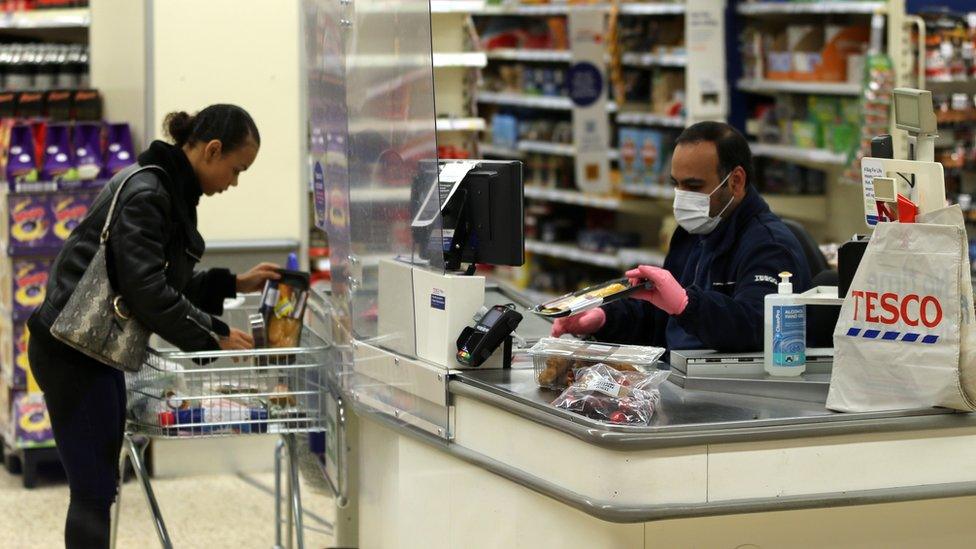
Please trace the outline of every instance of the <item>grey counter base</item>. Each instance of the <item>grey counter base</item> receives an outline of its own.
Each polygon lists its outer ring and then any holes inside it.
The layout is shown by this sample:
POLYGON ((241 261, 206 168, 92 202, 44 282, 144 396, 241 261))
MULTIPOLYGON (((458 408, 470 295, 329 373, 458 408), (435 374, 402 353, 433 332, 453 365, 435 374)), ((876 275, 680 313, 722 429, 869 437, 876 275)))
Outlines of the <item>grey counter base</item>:
POLYGON ((759 498, 688 504, 674 504, 639 506, 623 505, 587 497, 505 464, 482 454, 433 436, 355 403, 352 408, 358 415, 382 425, 398 433, 435 448, 463 461, 604 521, 616 523, 641 523, 675 519, 781 511, 866 505, 972 496, 976 495, 976 482, 965 482, 843 492, 769 498, 759 498))

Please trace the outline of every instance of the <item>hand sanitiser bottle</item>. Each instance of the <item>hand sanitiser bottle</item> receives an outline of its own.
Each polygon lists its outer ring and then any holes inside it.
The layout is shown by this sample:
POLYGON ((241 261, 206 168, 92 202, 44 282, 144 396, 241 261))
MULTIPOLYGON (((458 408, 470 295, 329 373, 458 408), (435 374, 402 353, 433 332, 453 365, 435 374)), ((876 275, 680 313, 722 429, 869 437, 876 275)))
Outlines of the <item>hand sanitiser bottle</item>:
POLYGON ((789 377, 801 375, 805 370, 806 332, 806 307, 798 302, 798 296, 794 294, 789 272, 779 273, 781 279, 776 293, 766 295, 764 302, 764 353, 765 369, 770 375, 789 377))

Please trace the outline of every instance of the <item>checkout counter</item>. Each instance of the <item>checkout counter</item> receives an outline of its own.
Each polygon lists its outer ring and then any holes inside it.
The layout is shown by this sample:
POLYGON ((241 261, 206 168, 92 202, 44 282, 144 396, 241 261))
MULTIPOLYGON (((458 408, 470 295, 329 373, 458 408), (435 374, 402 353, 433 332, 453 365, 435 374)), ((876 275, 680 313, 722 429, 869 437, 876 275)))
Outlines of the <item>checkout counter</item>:
POLYGON ((418 251, 453 231, 429 205, 440 181, 423 168, 424 160, 436 157, 428 1, 424 0, 334 2, 325 0, 304 2, 313 185, 317 225, 329 234, 333 291, 321 313, 333 336, 326 471, 337 495, 336 546, 370 548, 420 547, 631 548, 678 547, 971 546, 976 536, 976 416, 937 409, 880 413, 832 413, 809 385, 779 386, 772 392, 724 388, 675 372, 661 390, 663 398, 649 427, 620 426, 594 421, 550 406, 557 393, 538 388, 528 355, 516 348, 510 369, 494 358, 479 368, 461 369, 450 351, 458 334, 481 305, 516 303, 526 319, 516 332, 529 343, 548 334, 548 322, 525 311, 525 300, 476 276, 449 275, 436 257, 418 258, 418 251))

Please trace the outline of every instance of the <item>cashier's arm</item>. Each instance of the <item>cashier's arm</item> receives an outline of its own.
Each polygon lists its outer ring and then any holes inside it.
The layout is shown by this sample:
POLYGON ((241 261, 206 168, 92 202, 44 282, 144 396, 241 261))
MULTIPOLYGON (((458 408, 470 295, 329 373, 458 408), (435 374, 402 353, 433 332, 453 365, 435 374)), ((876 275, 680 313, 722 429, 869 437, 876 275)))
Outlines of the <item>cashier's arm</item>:
MULTIPOLYGON (((731 296, 710 289, 693 286, 687 288, 688 303, 683 312, 676 316, 679 325, 687 332, 697 337, 706 347, 725 352, 744 352, 761 350, 763 345, 763 308, 765 295, 775 292, 779 272, 786 271, 797 273, 801 269, 787 248, 776 243, 758 249, 747 257, 736 271, 735 288, 731 296)), ((807 288, 797 287, 794 291, 801 292, 807 288)))

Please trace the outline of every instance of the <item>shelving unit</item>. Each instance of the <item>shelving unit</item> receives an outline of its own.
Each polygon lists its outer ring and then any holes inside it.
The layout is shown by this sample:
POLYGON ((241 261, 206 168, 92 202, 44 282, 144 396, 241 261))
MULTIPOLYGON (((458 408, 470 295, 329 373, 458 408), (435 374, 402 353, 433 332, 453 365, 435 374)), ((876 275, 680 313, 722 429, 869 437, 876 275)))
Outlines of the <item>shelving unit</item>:
POLYGON ((486 129, 486 121, 478 116, 476 105, 470 97, 478 78, 477 71, 485 67, 489 61, 485 52, 476 51, 477 45, 472 42, 469 32, 472 28, 471 13, 484 9, 485 1, 453 0, 435 0, 430 3, 432 22, 433 63, 436 94, 435 98, 438 117, 436 123, 440 153, 451 157, 468 156, 474 154, 477 141, 477 133, 486 129))
MULTIPOLYGON (((714 40, 707 48, 686 43, 674 49, 665 49, 659 46, 654 51, 621 51, 620 65, 627 70, 646 71, 685 71, 687 100, 681 113, 669 114, 667 109, 652 110, 650 96, 641 104, 609 101, 605 109, 609 115, 611 141, 616 141, 617 127, 646 128, 644 132, 674 132, 696 121, 725 118, 726 92, 724 77, 711 82, 697 75, 724 75, 724 38, 711 27, 705 33, 688 30, 700 21, 719 22, 720 29, 724 13, 718 2, 621 2, 617 17, 680 17, 693 8, 697 17, 680 19, 686 37, 708 35, 714 40), (706 89, 716 92, 711 98, 715 105, 695 99, 706 89)), ((525 195, 533 200, 557 204, 569 204, 591 209, 614 211, 620 226, 641 232, 644 240, 654 243, 658 240, 656 226, 670 209, 667 204, 675 195, 670 185, 622 184, 620 175, 614 171, 612 178, 616 192, 606 193, 609 183, 598 192, 586 192, 527 185, 525 195)), ((519 112, 540 111, 539 118, 575 116, 576 108, 570 97, 530 95, 508 91, 479 90, 476 99, 483 113, 488 108, 519 112)), ((523 159, 528 172, 548 168, 551 157, 575 159, 578 168, 585 160, 578 154, 576 145, 532 140, 523 140, 511 146, 501 147, 484 137, 478 148, 483 155, 498 158, 523 159)), ((531 241, 526 244, 527 252, 540 256, 560 258, 582 264, 616 269, 639 262, 635 258, 660 265, 664 256, 645 251, 624 261, 619 255, 585 253, 569 243, 554 244, 531 241)), ((510 16, 547 18, 583 14, 607 15, 611 13, 611 3, 571 4, 560 2, 528 5, 507 2, 501 5, 489 5, 475 15, 481 17, 510 16)), ((493 63, 522 63, 529 67, 550 65, 571 67, 578 60, 572 43, 568 49, 557 41, 554 48, 505 47, 486 51, 490 68, 493 63)), ((610 142, 605 156, 619 166, 621 150, 610 142)), ((670 156, 670 148, 665 148, 656 154, 670 156)), ((602 76, 609 86, 609 70, 602 76)), ((603 63, 612 61, 607 53, 603 63)), ((508 142, 510 137, 499 140, 508 142)))
MULTIPOLYGON (((785 139, 783 144, 762 142, 750 144, 756 159, 771 159, 820 171, 824 173, 825 194, 788 196, 773 194, 763 195, 775 213, 803 222, 815 237, 822 240, 842 241, 863 228, 863 217, 853 205, 861 205, 860 186, 846 185, 840 181, 852 160, 852 151, 840 150, 843 146, 833 146, 825 139, 824 148, 801 147, 785 144, 793 139, 785 139)), ((868 43, 887 44, 887 55, 895 61, 896 85, 908 85, 903 64, 905 57, 904 0, 883 1, 778 2, 766 1, 737 3, 736 12, 746 28, 753 27, 762 32, 784 32, 789 25, 823 26, 829 24, 841 28, 854 25, 871 28, 868 43)), ((741 92, 755 96, 773 97, 785 103, 787 109, 808 96, 825 96, 839 102, 860 101, 864 92, 860 74, 850 75, 844 81, 826 82, 822 79, 806 80, 796 78, 768 79, 766 50, 762 50, 763 58, 758 63, 758 69, 736 83, 736 88, 741 92)))
MULTIPOLYGON (((31 488, 36 485, 38 464, 59 460, 43 395, 32 376, 26 355, 29 338, 26 321, 33 307, 40 304, 22 295, 30 293, 43 299, 43 289, 35 286, 37 280, 47 280, 52 258, 57 254, 64 236, 55 231, 51 214, 45 213, 44 218, 50 225, 39 240, 50 241, 49 246, 26 249, 9 230, 1 231, 4 235, 0 246, 5 252, 0 261, 0 285, 6 286, 0 294, 7 295, 7 301, 0 305, 0 402, 0 433, 4 466, 8 472, 21 474, 23 487, 31 488)), ((67 9, 44 9, 0 14, 0 32, 7 43, 11 37, 16 41, 81 44, 89 42, 88 32, 91 22, 90 8, 67 9)), ((29 194, 15 193, 2 181, 0 222, 8 227, 12 224, 10 203, 30 203, 47 209, 54 195, 80 212, 87 211, 96 188, 68 191, 53 182, 34 183, 29 194)))

